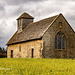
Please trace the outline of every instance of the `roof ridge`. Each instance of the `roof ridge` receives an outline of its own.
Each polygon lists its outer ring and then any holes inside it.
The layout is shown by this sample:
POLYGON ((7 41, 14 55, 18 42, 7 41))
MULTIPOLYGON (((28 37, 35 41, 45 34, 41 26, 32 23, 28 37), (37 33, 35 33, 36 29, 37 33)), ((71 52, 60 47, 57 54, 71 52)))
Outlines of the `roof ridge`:
MULTIPOLYGON (((57 16, 59 15, 54 15, 56 16, 53 16, 46 18, 39 20, 35 22, 31 22, 34 23, 47 19, 57 16)), ((29 24, 31 24, 30 22, 29 24)))
POLYGON ((53 16, 32 23, 30 23, 23 29, 23 31, 21 32, 21 34, 19 34, 17 32, 12 36, 12 38, 7 42, 7 45, 12 44, 17 42, 18 43, 18 42, 22 42, 22 41, 31 40, 31 39, 41 38, 41 37, 55 20, 58 17, 58 15, 53 16), (23 36, 24 35, 24 37, 20 39, 19 39, 19 37, 21 37, 21 35, 23 36), (32 37, 32 33, 33 33, 33 37, 32 37), (18 38, 16 39, 16 38, 18 38), (34 25, 34 26, 33 26, 34 25), (40 30, 39 29, 40 29, 40 30), (25 32, 24 32, 25 31, 25 32), (17 34, 16 34, 17 33, 17 34), (25 35, 24 34, 25 34, 25 35), (27 34, 27 35, 26 35, 27 34))
POLYGON ((39 20, 35 22, 30 23, 27 25, 32 24, 45 20, 59 15, 54 15, 56 16, 53 16, 46 18, 39 20))
MULTIPOLYGON (((61 14, 61 13, 57 15, 56 15, 46 18, 40 20, 35 22, 29 23, 28 25, 37 23, 44 20, 57 16, 61 14)), ((26 28, 22 29, 24 30, 26 28)), ((22 32, 23 32, 23 31, 22 31, 22 32)))

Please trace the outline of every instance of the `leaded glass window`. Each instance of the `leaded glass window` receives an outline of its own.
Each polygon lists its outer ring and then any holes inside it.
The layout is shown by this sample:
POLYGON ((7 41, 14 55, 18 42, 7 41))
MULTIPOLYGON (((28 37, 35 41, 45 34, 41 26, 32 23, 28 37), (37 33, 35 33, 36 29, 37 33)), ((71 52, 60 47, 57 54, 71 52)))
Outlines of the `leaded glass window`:
POLYGON ((61 35, 59 35, 58 40, 58 49, 61 49, 61 35))
POLYGON ((57 49, 57 35, 55 38, 55 49, 57 49))
POLYGON ((62 32, 58 32, 56 36, 55 37, 55 49, 65 49, 65 43, 66 39, 65 41, 65 36, 62 32))
POLYGON ((63 35, 63 49, 65 49, 65 37, 63 35))

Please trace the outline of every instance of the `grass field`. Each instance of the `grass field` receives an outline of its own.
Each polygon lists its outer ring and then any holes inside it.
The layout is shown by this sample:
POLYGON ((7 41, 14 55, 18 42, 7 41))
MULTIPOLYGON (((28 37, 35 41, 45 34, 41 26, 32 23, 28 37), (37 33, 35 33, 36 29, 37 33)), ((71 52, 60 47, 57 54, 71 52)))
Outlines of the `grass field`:
POLYGON ((9 58, 0 58, 0 75, 75 75, 75 60, 73 59, 37 59, 27 58, 29 59, 25 58, 11 58, 13 59, 9 58))

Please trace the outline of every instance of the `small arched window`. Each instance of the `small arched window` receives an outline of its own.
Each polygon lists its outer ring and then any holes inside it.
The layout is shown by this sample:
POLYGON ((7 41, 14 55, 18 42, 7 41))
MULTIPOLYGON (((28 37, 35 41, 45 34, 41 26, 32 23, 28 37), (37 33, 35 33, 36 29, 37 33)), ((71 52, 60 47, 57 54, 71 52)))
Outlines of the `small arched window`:
POLYGON ((66 40, 65 37, 64 33, 60 32, 59 31, 55 37, 55 49, 65 49, 66 40))

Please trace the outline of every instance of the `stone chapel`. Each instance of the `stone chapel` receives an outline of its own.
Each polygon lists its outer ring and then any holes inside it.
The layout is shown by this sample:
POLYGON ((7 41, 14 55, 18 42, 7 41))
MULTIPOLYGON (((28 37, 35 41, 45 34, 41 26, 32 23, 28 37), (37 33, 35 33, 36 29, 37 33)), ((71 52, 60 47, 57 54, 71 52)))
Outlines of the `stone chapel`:
POLYGON ((57 15, 44 19, 41 20, 36 22, 33 22, 34 18, 35 17, 33 17, 27 13, 23 13, 17 20, 17 31, 15 33, 10 39, 7 43, 7 57, 10 58, 75 58, 75 33, 74 31, 63 15, 61 13, 57 15))

